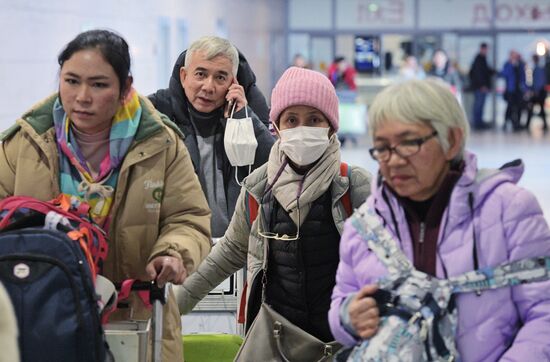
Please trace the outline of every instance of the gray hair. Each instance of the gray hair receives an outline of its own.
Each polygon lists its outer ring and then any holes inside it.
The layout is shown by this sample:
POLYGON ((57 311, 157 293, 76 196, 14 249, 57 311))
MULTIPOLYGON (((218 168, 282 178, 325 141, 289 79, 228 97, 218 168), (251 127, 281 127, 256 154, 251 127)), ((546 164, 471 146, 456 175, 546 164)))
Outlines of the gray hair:
POLYGON ((466 118, 464 110, 446 83, 439 79, 430 78, 423 80, 411 80, 389 86, 376 95, 368 112, 369 116, 369 132, 373 138, 378 127, 386 121, 397 121, 409 124, 425 124, 437 131, 437 138, 445 153, 450 148, 448 137, 450 129, 457 128, 462 129, 463 137, 460 151, 454 160, 462 160, 465 146, 469 131, 469 124, 466 118))
POLYGON ((204 53, 207 60, 211 60, 216 57, 222 56, 230 60, 232 66, 233 76, 236 77, 239 63, 239 55, 237 49, 228 40, 214 36, 204 36, 193 42, 187 51, 185 58, 185 64, 189 64, 192 56, 195 52, 199 51, 204 53))

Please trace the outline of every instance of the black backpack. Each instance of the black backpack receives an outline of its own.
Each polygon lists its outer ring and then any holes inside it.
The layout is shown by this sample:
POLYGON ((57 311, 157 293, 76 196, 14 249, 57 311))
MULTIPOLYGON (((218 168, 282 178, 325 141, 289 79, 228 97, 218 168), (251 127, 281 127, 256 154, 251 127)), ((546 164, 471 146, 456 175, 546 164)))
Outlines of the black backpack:
POLYGON ((72 215, 65 216, 65 211, 59 209, 59 205, 24 197, 11 197, 0 202, 0 278, 10 296, 16 315, 19 331, 19 346, 22 361, 77 361, 104 362, 109 354, 100 320, 97 295, 94 288, 95 274, 95 267, 90 250, 95 242, 91 236, 98 230, 86 231, 83 226, 88 222, 72 215), (45 228, 48 223, 54 227, 45 228), (90 237, 90 245, 85 244, 90 237))

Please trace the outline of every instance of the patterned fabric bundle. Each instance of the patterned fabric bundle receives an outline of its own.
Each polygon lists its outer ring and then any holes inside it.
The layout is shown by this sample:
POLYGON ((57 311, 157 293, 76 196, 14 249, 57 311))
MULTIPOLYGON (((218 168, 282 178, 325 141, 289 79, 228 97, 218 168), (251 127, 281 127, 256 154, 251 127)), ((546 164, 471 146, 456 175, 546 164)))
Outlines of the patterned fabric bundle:
POLYGON ((90 216, 93 221, 108 231, 109 217, 120 166, 134 139, 140 121, 142 110, 137 93, 133 88, 125 100, 119 107, 113 119, 110 132, 109 151, 101 163, 99 172, 95 180, 92 176, 89 163, 85 160, 79 148, 71 127, 71 121, 63 109, 59 98, 54 102, 53 115, 60 161, 60 184, 61 192, 69 196, 75 196, 90 205, 90 216))
POLYGON ((349 362, 372 361, 420 362, 429 361, 459 361, 460 357, 455 342, 457 326, 457 312, 453 296, 460 293, 471 293, 541 281, 550 280, 550 256, 545 256, 515 260, 495 266, 475 270, 446 279, 439 279, 414 269, 413 264, 401 250, 398 243, 385 228, 375 212, 365 204, 351 217, 351 222, 372 251, 376 254, 388 270, 388 275, 378 281, 379 288, 374 296, 379 308, 381 319, 379 329, 375 336, 352 347, 341 351, 335 360, 349 362))

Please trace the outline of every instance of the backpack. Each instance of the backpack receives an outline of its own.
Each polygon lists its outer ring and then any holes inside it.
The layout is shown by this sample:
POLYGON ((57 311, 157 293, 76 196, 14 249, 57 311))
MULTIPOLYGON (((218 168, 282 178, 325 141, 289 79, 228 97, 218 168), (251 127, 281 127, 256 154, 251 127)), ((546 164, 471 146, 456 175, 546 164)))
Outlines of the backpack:
MULTIPOLYGON (((257 201, 250 193, 246 192, 247 197, 246 208, 246 213, 248 217, 249 226, 251 226, 257 217, 259 208, 259 205, 257 201)), ((246 281, 244 283, 239 306, 237 322, 240 324, 244 324, 246 320, 245 313, 246 297, 248 285, 246 281)), ((351 182, 350 180, 348 189, 340 199, 346 212, 346 216, 348 217, 352 215, 353 211, 350 194, 351 186, 351 182)), ((347 163, 341 161, 340 168, 340 176, 344 177, 344 176, 351 180, 351 169, 347 163)))
POLYGON ((76 214, 85 214, 88 210, 82 204, 71 213, 71 201, 65 196, 46 202, 23 196, 13 196, 0 201, 0 279, 11 297, 18 323, 21 361, 77 361, 104 362, 108 353, 100 320, 98 298, 94 287, 96 275, 100 270, 107 253, 107 244, 102 230, 76 214))
POLYGON ((550 257, 527 258, 502 264, 494 267, 486 267, 446 279, 438 279, 415 269, 409 260, 372 210, 365 210, 366 206, 359 209, 352 217, 352 224, 368 245, 388 270, 388 275, 378 281, 379 288, 374 297, 377 302, 381 318, 377 333, 370 339, 364 340, 354 347, 343 350, 336 356, 336 361, 412 361, 416 362, 429 361, 459 361, 460 357, 455 344, 455 337, 458 317, 453 295, 511 286, 550 279, 550 257))

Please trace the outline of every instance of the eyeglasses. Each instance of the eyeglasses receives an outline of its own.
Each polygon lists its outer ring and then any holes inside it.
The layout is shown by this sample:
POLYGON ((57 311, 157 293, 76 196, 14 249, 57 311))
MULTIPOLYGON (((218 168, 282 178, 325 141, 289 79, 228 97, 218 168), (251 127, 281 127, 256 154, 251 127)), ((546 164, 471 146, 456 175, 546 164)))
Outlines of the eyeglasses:
POLYGON ((269 239, 281 240, 286 241, 294 241, 299 239, 300 235, 300 213, 299 198, 297 198, 297 211, 298 219, 297 228, 297 232, 295 236, 285 234, 281 235, 280 234, 267 231, 262 231, 263 227, 262 225, 267 219, 264 214, 264 203, 262 197, 262 202, 260 206, 261 218, 260 222, 258 224, 258 234, 262 237, 269 239))
POLYGON ((434 137, 438 134, 437 131, 433 131, 432 133, 424 137, 408 140, 404 140, 399 143, 393 147, 388 146, 388 145, 376 147, 369 149, 369 153, 373 159, 379 162, 388 162, 391 157, 392 152, 394 152, 403 158, 406 158, 414 155, 420 151, 422 144, 434 137))

